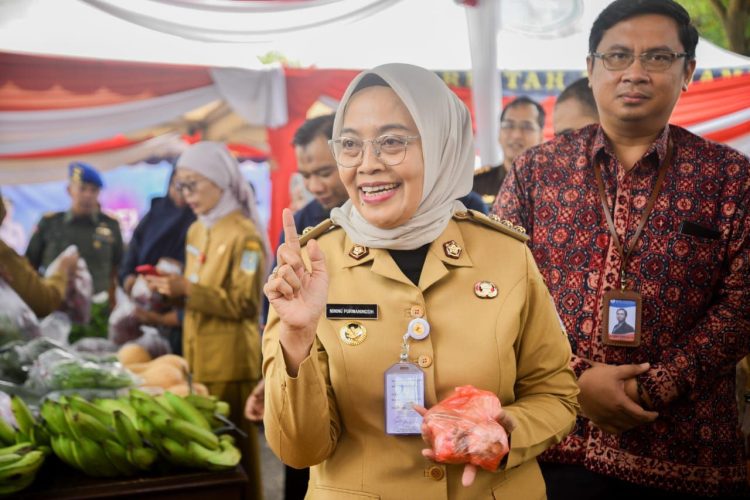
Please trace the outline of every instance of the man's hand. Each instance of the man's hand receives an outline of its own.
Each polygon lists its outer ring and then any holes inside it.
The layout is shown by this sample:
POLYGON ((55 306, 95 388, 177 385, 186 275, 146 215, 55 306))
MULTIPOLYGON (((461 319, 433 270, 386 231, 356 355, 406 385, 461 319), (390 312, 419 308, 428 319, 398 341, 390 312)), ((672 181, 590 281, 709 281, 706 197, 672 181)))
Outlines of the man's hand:
POLYGON ((130 295, 133 287, 138 276, 131 274, 124 279, 123 284, 123 288, 127 295, 130 295))
POLYGON ((265 381, 261 379, 260 381, 253 390, 246 402, 245 409, 245 417, 252 422, 260 422, 263 420, 264 410, 264 395, 265 381))
POLYGON ((79 253, 77 252, 71 252, 71 254, 60 257, 59 261, 58 268, 62 274, 72 277, 75 274, 79 257, 79 253))
POLYGON ((150 290, 155 291, 167 297, 177 298, 189 295, 191 283, 181 275, 177 274, 172 274, 164 276, 145 276, 150 290))
POLYGON ((136 306, 134 310, 134 315, 139 322, 144 324, 151 325, 160 325, 160 315, 152 311, 148 311, 136 306))
POLYGON ((657 412, 647 411, 635 402, 638 394, 633 394, 635 386, 635 377, 647 371, 650 367, 648 363, 637 365, 623 365, 617 366, 598 364, 585 371, 578 380, 580 391, 578 399, 583 414, 597 426, 607 433, 618 434, 643 424, 654 421, 658 416, 657 412))

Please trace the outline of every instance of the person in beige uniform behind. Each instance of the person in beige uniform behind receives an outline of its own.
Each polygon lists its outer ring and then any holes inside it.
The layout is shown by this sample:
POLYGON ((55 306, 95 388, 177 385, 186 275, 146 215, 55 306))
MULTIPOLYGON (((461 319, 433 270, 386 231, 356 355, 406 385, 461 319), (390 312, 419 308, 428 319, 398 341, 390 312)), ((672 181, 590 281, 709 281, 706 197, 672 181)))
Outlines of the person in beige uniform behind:
MULTIPOLYGON (((54 273, 48 277, 42 278, 26 259, 20 255, 7 243, 0 238, 0 278, 6 282, 30 308, 37 316, 44 317, 58 309, 64 302, 68 279, 73 279, 79 256, 78 252, 60 257, 59 263, 54 273)), ((0 195, 0 225, 6 216, 5 205, 2 201, 2 195, 0 195)))
POLYGON ((544 499, 545 485, 534 457, 563 438, 573 426, 577 408, 575 379, 568 366, 570 350, 550 297, 526 245, 523 234, 454 201, 471 190, 474 149, 469 111, 434 73, 411 65, 389 64, 361 73, 350 85, 337 112, 331 145, 351 201, 332 211, 331 218, 300 238, 289 210, 283 214, 286 241, 277 252, 278 264, 263 288, 272 306, 263 341, 265 388, 265 427, 268 444, 282 461, 294 467, 312 466, 307 499, 379 498, 544 499), (423 374, 424 405, 429 408, 450 395, 456 387, 469 384, 496 394, 504 407, 498 421, 510 434, 510 451, 496 471, 475 470, 473 466, 437 464, 419 434, 419 420, 414 434, 389 434, 392 425, 406 425, 400 420, 386 425, 385 373, 400 360, 404 333, 409 329, 415 333, 404 359, 423 374))
POLYGON ((152 288, 169 297, 184 299, 183 352, 196 381, 205 384, 211 394, 229 403, 231 408, 230 419, 248 434, 248 438, 239 438, 238 443, 243 455, 242 463, 249 477, 250 498, 261 498, 261 483, 255 425, 243 418, 243 404, 260 378, 260 351, 259 314, 261 306, 261 285, 266 275, 267 247, 265 232, 260 222, 251 189, 240 173, 239 166, 223 144, 214 142, 199 142, 187 149, 179 158, 176 165, 175 183, 198 218, 189 228, 186 239, 186 258, 184 274, 148 278, 152 288))

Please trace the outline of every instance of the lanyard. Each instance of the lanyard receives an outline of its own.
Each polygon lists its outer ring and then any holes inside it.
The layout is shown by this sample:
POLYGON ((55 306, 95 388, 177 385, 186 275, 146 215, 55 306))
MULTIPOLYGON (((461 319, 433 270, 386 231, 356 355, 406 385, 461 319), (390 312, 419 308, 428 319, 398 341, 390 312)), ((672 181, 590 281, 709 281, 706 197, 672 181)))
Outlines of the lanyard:
POLYGON ((625 276, 627 261, 637 242, 652 210, 656 200, 662 188, 664 180, 672 158, 673 150, 673 144, 670 137, 666 154, 659 166, 658 175, 656 183, 646 206, 642 214, 640 222, 634 234, 627 247, 625 249, 616 231, 607 201, 606 194, 601 172, 601 165, 599 160, 595 161, 594 171, 597 182, 599 194, 608 227, 622 260, 620 281, 622 290, 625 290, 626 286, 625 276))

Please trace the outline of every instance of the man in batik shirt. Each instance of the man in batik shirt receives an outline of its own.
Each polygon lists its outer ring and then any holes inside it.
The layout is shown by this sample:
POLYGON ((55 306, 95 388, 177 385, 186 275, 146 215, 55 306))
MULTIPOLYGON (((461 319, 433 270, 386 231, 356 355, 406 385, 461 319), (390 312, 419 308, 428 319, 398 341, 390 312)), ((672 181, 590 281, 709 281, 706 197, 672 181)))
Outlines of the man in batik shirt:
POLYGON ((736 150, 706 140, 667 122, 677 101, 692 79, 698 35, 686 11, 672 0, 616 0, 602 12, 593 25, 589 40, 588 73, 602 121, 530 149, 516 161, 501 189, 492 211, 526 228, 533 252, 555 302, 574 351, 571 363, 579 379, 582 415, 570 436, 541 457, 549 498, 681 498, 740 495, 746 484, 745 456, 738 430, 734 388, 735 365, 750 349, 750 161, 736 150), (634 342, 615 345, 607 335, 607 311, 617 309, 613 298, 630 301, 641 316, 634 342))

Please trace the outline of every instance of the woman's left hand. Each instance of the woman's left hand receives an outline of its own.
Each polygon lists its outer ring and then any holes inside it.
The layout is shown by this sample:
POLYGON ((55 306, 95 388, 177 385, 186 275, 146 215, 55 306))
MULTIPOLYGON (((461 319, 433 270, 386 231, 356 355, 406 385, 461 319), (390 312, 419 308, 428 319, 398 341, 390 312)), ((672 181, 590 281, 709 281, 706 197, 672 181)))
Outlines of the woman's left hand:
POLYGON ((172 274, 171 275, 161 276, 147 276, 146 279, 150 289, 159 293, 165 296, 175 298, 189 295, 190 287, 190 282, 180 274, 172 274))
MULTIPOLYGON (((509 437, 517 425, 515 419, 502 408, 496 418, 498 422, 502 425, 509 437)), ((462 485, 466 487, 470 486, 475 480, 478 468, 474 465, 470 463, 466 463, 464 469, 462 477, 462 485)), ((423 448, 422 455, 428 459, 437 462, 434 450, 430 448, 423 448)), ((420 405, 414 405, 414 408, 423 418, 428 410, 420 405)), ((423 422, 422 433, 424 437, 425 434, 425 425, 423 422)))

